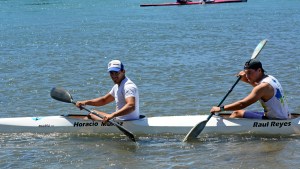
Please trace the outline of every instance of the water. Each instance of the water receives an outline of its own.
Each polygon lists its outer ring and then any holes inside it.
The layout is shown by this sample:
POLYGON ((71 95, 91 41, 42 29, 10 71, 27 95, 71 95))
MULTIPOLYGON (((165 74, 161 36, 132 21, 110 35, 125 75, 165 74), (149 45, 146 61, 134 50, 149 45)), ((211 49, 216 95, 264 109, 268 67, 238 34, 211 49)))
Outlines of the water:
MULTIPOLYGON (((106 71, 107 63, 114 58, 124 61, 127 75, 138 85, 140 92, 141 110, 146 116, 208 114, 210 107, 217 104, 237 79, 233 76, 241 70, 244 62, 249 59, 256 45, 263 39, 270 39, 260 55, 260 59, 268 73, 273 75, 281 81, 288 99, 291 112, 300 113, 300 100, 298 92, 300 68, 299 46, 300 2, 295 0, 288 1, 250 0, 246 3, 239 3, 212 5, 199 5, 172 7, 156 7, 140 8, 139 3, 160 3, 168 1, 154 0, 108 1, 46 0, 9 1, 1 0, 0 5, 0 89, 1 117, 58 115, 69 113, 81 113, 70 104, 58 102, 50 98, 49 93, 52 87, 59 86, 68 89, 76 100, 93 98, 107 93, 113 84, 106 71)), ((0 168, 150 168, 299 168, 299 137, 216 136, 202 136, 196 143, 182 143, 183 135, 146 136, 138 138, 138 147, 123 136, 78 135, 53 133, 49 135, 29 133, 17 134, 2 134, 0 138, 0 168)), ((224 103, 229 103, 247 95, 252 88, 240 82, 224 103)), ((101 110, 111 112, 114 105, 102 107, 101 110)), ((257 103, 250 108, 260 108, 257 103)))

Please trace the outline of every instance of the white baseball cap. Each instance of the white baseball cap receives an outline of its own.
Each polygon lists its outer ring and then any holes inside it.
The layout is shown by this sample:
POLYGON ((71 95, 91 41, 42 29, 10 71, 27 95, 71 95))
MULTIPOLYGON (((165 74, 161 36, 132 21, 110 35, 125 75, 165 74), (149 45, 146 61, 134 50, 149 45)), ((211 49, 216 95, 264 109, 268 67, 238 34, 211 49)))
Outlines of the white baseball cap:
POLYGON ((114 71, 117 72, 124 69, 124 67, 121 61, 117 60, 113 60, 109 62, 108 65, 108 72, 114 71))

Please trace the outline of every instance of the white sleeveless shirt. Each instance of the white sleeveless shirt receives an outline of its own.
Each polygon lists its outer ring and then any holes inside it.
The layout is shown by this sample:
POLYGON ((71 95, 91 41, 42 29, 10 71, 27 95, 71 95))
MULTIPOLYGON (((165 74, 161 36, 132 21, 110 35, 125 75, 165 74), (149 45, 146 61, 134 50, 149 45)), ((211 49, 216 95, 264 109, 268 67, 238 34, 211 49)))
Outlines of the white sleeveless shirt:
POLYGON ((125 79, 123 79, 119 87, 118 84, 115 84, 109 93, 115 98, 116 106, 116 110, 118 110, 122 108, 122 107, 126 105, 126 101, 125 99, 129 97, 134 97, 135 99, 135 110, 127 115, 121 116, 116 117, 116 119, 121 120, 132 120, 139 119, 139 95, 137 86, 128 78, 126 76, 125 79))
POLYGON ((260 83, 266 83, 270 84, 273 88, 274 89, 274 93, 273 97, 266 102, 265 102, 262 100, 261 99, 259 100, 265 110, 265 114, 268 118, 273 119, 288 119, 289 117, 289 112, 287 102, 285 98, 283 90, 281 85, 276 78, 270 75, 267 76, 267 77, 263 79, 260 83))

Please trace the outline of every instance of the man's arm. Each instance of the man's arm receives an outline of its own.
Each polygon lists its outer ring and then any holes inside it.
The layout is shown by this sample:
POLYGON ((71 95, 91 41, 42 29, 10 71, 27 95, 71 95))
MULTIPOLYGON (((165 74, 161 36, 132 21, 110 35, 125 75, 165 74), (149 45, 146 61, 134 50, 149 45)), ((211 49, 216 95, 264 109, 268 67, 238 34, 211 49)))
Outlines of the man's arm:
MULTIPOLYGON (((224 110, 227 111, 231 111, 240 110, 245 108, 256 102, 260 99, 264 97, 270 92, 268 87, 266 83, 263 83, 259 85, 255 87, 254 87, 250 94, 243 99, 230 104, 224 106, 224 110)), ((218 112, 222 111, 220 107, 213 106, 211 110, 212 113, 217 112, 218 112)))
POLYGON ((226 110, 232 110, 232 111, 236 110, 240 110, 245 108, 251 105, 256 102, 263 97, 268 92, 268 88, 267 88, 266 84, 263 83, 259 85, 254 87, 250 94, 243 99, 238 101, 231 104, 226 105, 224 108, 226 110))
POLYGON ((126 104, 120 109, 113 113, 109 114, 108 114, 104 112, 96 111, 97 113, 102 115, 103 117, 103 122, 107 122, 107 121, 112 119, 116 117, 126 115, 134 111, 135 109, 135 97, 129 97, 124 100, 126 100, 126 104))
POLYGON ((82 101, 78 101, 76 102, 76 106, 80 108, 82 106, 88 105, 95 106, 102 106, 114 101, 114 97, 109 93, 108 92, 105 96, 89 100, 82 101))
POLYGON ((122 108, 111 114, 112 116, 112 118, 119 116, 127 115, 128 114, 134 111, 135 109, 135 97, 129 97, 125 99, 126 101, 126 103, 122 108))

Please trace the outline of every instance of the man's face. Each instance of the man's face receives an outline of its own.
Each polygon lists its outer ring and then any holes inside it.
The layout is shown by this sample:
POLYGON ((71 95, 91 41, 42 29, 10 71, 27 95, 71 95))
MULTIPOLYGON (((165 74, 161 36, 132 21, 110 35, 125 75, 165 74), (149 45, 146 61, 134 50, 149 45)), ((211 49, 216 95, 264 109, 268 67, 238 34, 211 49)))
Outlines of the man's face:
POLYGON ((252 82, 257 82, 259 69, 255 70, 256 69, 246 69, 244 70, 246 74, 246 78, 247 78, 249 82, 254 83, 252 82))
POLYGON ((117 72, 116 71, 112 71, 108 72, 110 73, 111 80, 112 79, 115 84, 120 84, 122 80, 123 80, 125 75, 125 71, 123 70, 121 70, 117 72))

